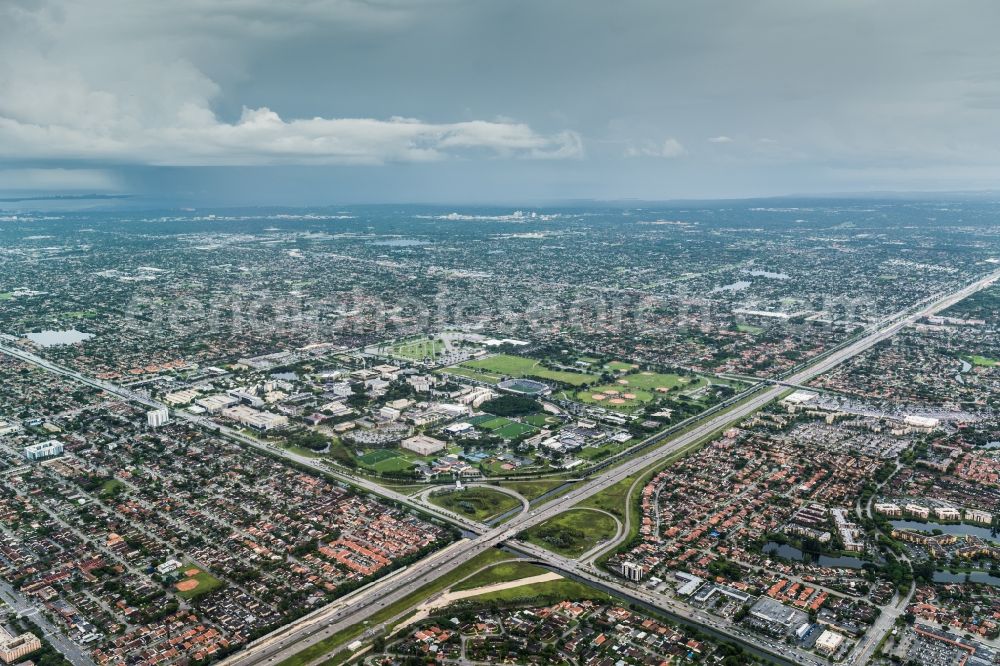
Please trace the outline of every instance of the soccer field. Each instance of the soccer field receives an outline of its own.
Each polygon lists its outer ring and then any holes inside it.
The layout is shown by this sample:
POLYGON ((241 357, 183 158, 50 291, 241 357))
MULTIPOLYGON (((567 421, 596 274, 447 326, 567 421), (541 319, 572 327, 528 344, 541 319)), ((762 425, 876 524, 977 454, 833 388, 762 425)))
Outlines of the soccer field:
POLYGON ((364 464, 370 466, 392 458, 398 457, 398 452, 386 449, 381 449, 377 450, 371 451, 360 457, 358 460, 364 464))
POLYGON ((430 339, 419 339, 402 342, 392 347, 390 351, 390 355, 401 358, 417 361, 435 358, 444 351, 445 346, 441 341, 430 339))
POLYGON ((518 422, 502 417, 495 417, 488 420, 477 422, 477 427, 487 430, 496 435, 505 439, 515 439, 524 435, 535 432, 539 429, 534 426, 518 422))
POLYGON ((546 379, 576 386, 587 384, 596 380, 597 376, 592 374, 553 370, 543 367, 539 361, 524 357, 503 354, 480 360, 469 361, 447 370, 495 383, 504 377, 518 377, 525 378, 546 379), (460 372, 471 370, 473 374, 460 372))
POLYGON ((400 452, 396 450, 386 449, 379 449, 367 453, 357 459, 366 467, 380 473, 402 471, 407 470, 413 467, 413 462, 400 452))

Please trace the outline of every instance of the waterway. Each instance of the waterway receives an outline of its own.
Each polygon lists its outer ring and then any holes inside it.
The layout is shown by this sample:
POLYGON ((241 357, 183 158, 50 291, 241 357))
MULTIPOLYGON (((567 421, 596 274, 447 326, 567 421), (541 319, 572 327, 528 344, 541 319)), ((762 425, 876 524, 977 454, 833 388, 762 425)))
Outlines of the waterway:
POLYGON ((940 583, 958 583, 971 582, 985 584, 1000 588, 1000 577, 983 571, 976 571, 968 573, 953 573, 949 571, 934 571, 933 580, 940 583))
POLYGON ((42 347, 47 347, 77 344, 93 338, 94 334, 79 331, 73 329, 61 331, 47 330, 39 332, 26 333, 24 336, 36 344, 42 347))
POLYGON ((931 533, 935 529, 940 531, 945 534, 962 535, 972 535, 988 540, 1000 542, 1000 537, 989 528, 964 524, 944 524, 906 520, 894 520, 889 523, 896 529, 901 529, 931 533))
POLYGON ((788 544, 780 544, 776 542, 768 542, 763 549, 764 554, 775 555, 784 559, 818 564, 819 566, 861 569, 866 562, 858 558, 849 556, 830 556, 824 555, 816 556, 804 553, 800 550, 788 544))

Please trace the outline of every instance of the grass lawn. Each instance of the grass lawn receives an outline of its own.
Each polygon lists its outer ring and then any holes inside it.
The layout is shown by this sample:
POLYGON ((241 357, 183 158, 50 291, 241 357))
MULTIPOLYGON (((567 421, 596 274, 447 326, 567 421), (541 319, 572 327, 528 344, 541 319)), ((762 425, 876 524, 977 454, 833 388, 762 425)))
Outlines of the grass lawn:
POLYGON ((276 666, 303 666, 319 659, 341 645, 348 643, 363 633, 368 626, 374 626, 402 614, 404 611, 484 567, 502 561, 511 559, 511 555, 494 548, 486 551, 461 565, 447 574, 421 587, 406 597, 374 614, 370 619, 369 625, 357 624, 343 630, 309 647, 281 662, 276 666))
POLYGON ((745 324, 737 324, 737 330, 741 332, 749 333, 755 335, 762 333, 765 330, 761 327, 745 324))
MULTIPOLYGON (((577 386, 595 381, 597 377, 592 374, 553 370, 546 368, 538 361, 528 358, 510 355, 499 355, 480 360, 469 361, 447 369, 450 373, 457 370, 471 370, 473 374, 468 376, 486 381, 498 382, 502 376, 524 378, 547 379, 577 386)), ((454 374, 465 374, 459 371, 454 374)))
POLYGON ((537 427, 542 428, 551 425, 559 424, 559 419, 541 414, 534 414, 523 417, 524 422, 537 427))
POLYGON ((599 541, 613 538, 617 532, 617 525, 611 517, 599 512, 579 509, 572 509, 555 516, 523 533, 522 537, 534 544, 567 557, 578 557, 597 545, 599 541))
MULTIPOLYGON (((652 477, 655 471, 666 468, 676 461, 688 455, 716 437, 722 429, 694 443, 673 453, 665 459, 636 472, 603 490, 580 503, 576 506, 602 509, 614 515, 624 522, 626 508, 626 499, 630 487, 639 478, 645 476, 652 477)), ((633 530, 641 520, 641 516, 632 515, 633 530)), ((634 500, 641 489, 637 488, 636 493, 632 495, 634 500)), ((683 429, 676 437, 684 433, 683 429)))
POLYGON ((478 521, 483 521, 521 506, 521 502, 516 498, 499 491, 486 488, 468 488, 461 491, 455 490, 438 495, 432 494, 429 499, 431 503, 458 514, 467 516, 478 521))
POLYGON ((600 458, 617 453, 635 444, 636 440, 634 438, 622 443, 612 442, 596 447, 585 447, 577 454, 579 458, 586 460, 591 460, 600 458))
POLYGON ((552 470, 549 463, 543 459, 535 459, 529 464, 514 468, 509 469, 504 467, 507 463, 499 459, 492 459, 482 463, 487 476, 502 476, 513 472, 522 473, 528 471, 539 473, 552 470))
POLYGON ((320 458, 325 457, 326 454, 309 448, 297 446, 285 446, 284 448, 289 451, 306 457, 315 458, 320 458))
POLYGON ((473 597, 466 600, 477 604, 482 603, 498 602, 527 601, 537 602, 541 605, 548 605, 567 600, 613 600, 612 596, 581 583, 564 579, 560 580, 531 584, 497 591, 473 597))
POLYGON ((461 591, 493 584, 512 581, 544 574, 548 571, 541 567, 521 561, 512 561, 497 564, 476 574, 452 587, 452 591, 461 591))
POLYGON ((620 372, 632 370, 636 368, 636 365, 620 361, 612 361, 605 364, 604 367, 606 369, 615 372, 620 372))
POLYGON ((489 431, 493 434, 506 439, 514 439, 533 432, 537 430, 534 426, 520 423, 504 417, 494 417, 487 420, 479 421, 473 424, 480 428, 489 431))
POLYGON ((446 373, 469 378, 488 383, 495 384, 502 379, 502 375, 488 373, 480 370, 464 367, 461 365, 456 365, 445 368, 435 370, 434 373, 446 373))
POLYGON ((553 490, 566 483, 566 479, 545 479, 543 480, 505 481, 501 481, 498 485, 508 488, 520 494, 530 501, 531 501, 553 490))
POLYGON ((971 363, 976 366, 993 367, 998 365, 999 361, 979 355, 972 355, 967 357, 967 360, 971 363))
POLYGON ((494 418, 478 423, 478 427, 491 431, 500 429, 514 422, 504 417, 494 417, 494 418))
POLYGON ((195 565, 186 562, 181 568, 183 576, 174 586, 179 596, 185 599, 190 600, 216 589, 222 585, 222 581, 195 565))
POLYGON ((402 456, 396 456, 379 461, 370 467, 377 472, 389 472, 410 470, 413 466, 413 462, 402 456))
POLYGON ((422 485, 403 485, 385 484, 381 484, 384 488, 408 495, 415 495, 426 489, 426 486, 422 485))
POLYGON ((365 455, 359 456, 358 461, 367 466, 372 466, 383 461, 398 457, 399 453, 395 450, 383 449, 377 449, 364 454, 365 455))
POLYGON ((404 342, 396 345, 391 348, 390 353, 393 356, 417 361, 429 358, 433 359, 440 355, 445 349, 445 344, 437 340, 429 339, 419 339, 404 342))
POLYGON ((103 483, 99 492, 99 495, 103 497, 109 497, 115 495, 120 490, 124 489, 124 483, 116 479, 109 479, 103 483))
POLYGON ((515 439, 534 432, 538 430, 533 426, 516 422, 512 422, 494 431, 495 434, 505 439, 515 439))
POLYGON ((637 474, 625 478, 611 486, 592 496, 578 505, 582 507, 588 507, 601 509, 607 511, 624 521, 625 516, 625 501, 629 489, 638 476, 637 474))
POLYGON ((374 449, 357 458, 358 462, 365 468, 380 473, 396 471, 403 471, 411 469, 415 463, 433 459, 435 457, 421 457, 408 451, 397 449, 374 449))
POLYGON ((0 293, 0 301, 4 301, 9 300, 13 298, 13 296, 12 292, 4 292, 0 293))

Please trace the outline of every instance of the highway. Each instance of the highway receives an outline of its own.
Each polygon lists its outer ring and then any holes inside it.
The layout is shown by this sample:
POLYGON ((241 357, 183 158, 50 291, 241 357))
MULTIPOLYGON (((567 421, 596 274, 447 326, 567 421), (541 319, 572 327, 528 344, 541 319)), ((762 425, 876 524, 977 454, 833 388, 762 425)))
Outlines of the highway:
MULTIPOLYGON (((424 585, 452 571, 465 562, 488 549, 515 538, 517 534, 558 514, 645 468, 757 411, 788 389, 779 385, 761 390, 728 411, 712 415, 662 446, 653 448, 635 457, 627 464, 611 468, 578 487, 535 510, 521 514, 502 526, 491 529, 451 514, 448 519, 465 527, 475 535, 410 566, 398 586, 374 586, 352 596, 349 604, 334 603, 267 636, 222 662, 228 666, 276 663, 337 632, 367 620, 381 609, 401 600, 424 585)), ((915 309, 911 308, 879 323, 868 333, 783 379, 788 383, 802 384, 869 349, 918 319, 942 311, 1000 278, 998 271, 946 296, 932 298, 930 303, 915 309)), ((58 366, 30 353, 0 345, 0 351, 51 371, 153 408, 161 406, 142 395, 58 366)), ((196 424, 272 454, 284 457, 328 475, 331 471, 314 460, 270 445, 226 427, 190 414, 176 413, 196 424)), ((360 478, 336 474, 346 481, 424 512, 429 512, 426 506, 360 478)), ((623 592, 635 593, 622 586, 623 592)))
MULTIPOLYGON (((520 532, 546 520, 613 485, 634 473, 757 411, 787 390, 784 386, 772 386, 729 411, 712 417, 664 445, 636 457, 628 464, 613 468, 564 495, 531 512, 521 514, 502 526, 488 530, 441 558, 429 558, 410 567, 408 578, 402 585, 391 590, 379 590, 355 600, 349 608, 338 610, 325 618, 303 623, 293 632, 301 641, 291 645, 287 639, 277 644, 262 641, 252 648, 236 654, 223 662, 230 666, 248 666, 252 664, 276 663, 333 634, 365 620, 380 609, 404 598, 427 583, 450 572, 469 559, 490 548, 512 539, 520 532)), ((916 310, 909 310, 887 319, 868 334, 788 377, 788 383, 803 384, 890 337, 919 318, 937 313, 996 281, 1000 276, 998 271, 946 296, 935 298, 930 303, 916 310)))

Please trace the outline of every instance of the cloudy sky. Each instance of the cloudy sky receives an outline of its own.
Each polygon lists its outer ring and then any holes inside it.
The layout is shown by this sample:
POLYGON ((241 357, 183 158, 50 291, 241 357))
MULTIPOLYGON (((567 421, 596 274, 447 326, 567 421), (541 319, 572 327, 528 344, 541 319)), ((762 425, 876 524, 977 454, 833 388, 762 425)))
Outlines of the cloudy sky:
POLYGON ((132 194, 150 201, 184 204, 313 204, 351 202, 508 202, 569 199, 700 198, 853 191, 999 189, 1000 162, 1000 4, 992 0, 727 0, 666 0, 598 2, 567 0, 3 0, 0 4, 0 196, 86 192, 132 194))

